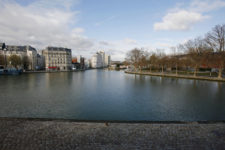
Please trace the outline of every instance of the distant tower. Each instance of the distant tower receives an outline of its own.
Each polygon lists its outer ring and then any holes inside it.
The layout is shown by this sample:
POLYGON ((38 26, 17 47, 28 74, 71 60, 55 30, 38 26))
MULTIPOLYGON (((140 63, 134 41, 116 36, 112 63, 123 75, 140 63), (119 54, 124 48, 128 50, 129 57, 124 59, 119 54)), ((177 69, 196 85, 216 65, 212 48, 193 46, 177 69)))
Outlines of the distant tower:
POLYGON ((100 63, 102 63, 101 67, 105 67, 105 52, 103 51, 99 51, 99 53, 101 56, 102 62, 100 63))

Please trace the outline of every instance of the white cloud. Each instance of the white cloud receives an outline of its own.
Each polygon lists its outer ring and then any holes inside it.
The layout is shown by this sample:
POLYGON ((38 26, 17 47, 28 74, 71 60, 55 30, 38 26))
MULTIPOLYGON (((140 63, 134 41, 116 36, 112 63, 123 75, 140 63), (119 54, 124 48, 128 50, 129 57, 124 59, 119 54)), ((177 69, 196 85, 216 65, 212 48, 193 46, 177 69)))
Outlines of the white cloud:
POLYGON ((99 44, 105 46, 110 46, 110 43, 106 41, 100 41, 99 44))
MULTIPOLYGON (((71 0, 65 2, 62 0, 53 1, 49 0, 44 0, 36 1, 27 5, 21 5, 13 1, 0 1, 1 8, 0 11, 0 42, 4 42, 9 45, 29 45, 33 46, 38 49, 42 49, 48 46, 54 46, 67 47, 73 49, 73 55, 82 55, 90 58, 94 52, 102 49, 106 51, 110 54, 112 54, 112 58, 115 60, 122 60, 125 55, 124 49, 133 48, 132 43, 134 44, 136 40, 126 39, 116 42, 100 41, 94 40, 84 36, 85 29, 81 27, 77 27, 74 25, 77 21, 77 16, 79 12, 70 10, 73 1, 71 0)), ((111 17, 105 21, 113 19, 115 17, 111 17)), ((99 23, 101 24, 105 22, 99 23)))
POLYGON ((137 42, 136 41, 132 39, 128 38, 125 39, 124 39, 116 41, 101 41, 97 42, 93 49, 93 53, 94 52, 101 50, 105 51, 106 53, 111 55, 112 60, 116 60, 123 61, 125 57, 127 52, 132 49, 140 45, 133 44, 137 42))
POLYGON ((123 40, 125 41, 124 42, 129 45, 137 45, 138 44, 136 40, 128 38, 127 38, 123 40))
POLYGON ((37 0, 33 2, 32 5, 34 5, 36 7, 42 8, 53 9, 58 8, 56 9, 70 10, 72 6, 76 5, 81 1, 79 0, 37 0))
POLYGON ((194 0, 190 5, 190 10, 200 12, 207 12, 215 10, 221 8, 225 7, 225 1, 219 0, 194 0))
POLYGON ((23 6, 15 2, 8 3, 7 1, 1 1, 0 3, 1 7, 0 12, 0 39, 7 44, 26 45, 31 45, 39 49, 41 49, 49 45, 54 46, 59 46, 71 48, 77 50, 89 50, 94 44, 91 40, 82 35, 85 29, 76 27, 70 28, 77 20, 77 16, 78 12, 69 10, 72 4, 71 0, 65 2, 61 0, 54 1, 54 4, 58 6, 53 8, 49 3, 53 1, 42 0, 37 2, 32 3, 26 6, 23 6), (57 7, 61 5, 63 7, 57 7))
POLYGON ((85 30, 82 28, 75 28, 73 29, 72 29, 71 33, 75 36, 78 34, 80 34, 84 32, 85 30))
POLYGON ((210 16, 205 14, 206 13, 215 10, 225 7, 225 1, 219 0, 193 0, 188 7, 184 8, 179 8, 185 5, 178 5, 174 8, 169 10, 169 12, 163 17, 161 22, 156 22, 154 25, 154 30, 158 31, 159 30, 187 30, 191 29, 194 25, 206 19, 210 18, 210 16))
POLYGON ((162 22, 155 23, 154 26, 154 30, 188 30, 195 24, 203 20, 208 18, 208 16, 203 16, 202 14, 194 12, 189 12, 184 10, 180 10, 180 11, 168 13, 165 17, 164 15, 162 22))

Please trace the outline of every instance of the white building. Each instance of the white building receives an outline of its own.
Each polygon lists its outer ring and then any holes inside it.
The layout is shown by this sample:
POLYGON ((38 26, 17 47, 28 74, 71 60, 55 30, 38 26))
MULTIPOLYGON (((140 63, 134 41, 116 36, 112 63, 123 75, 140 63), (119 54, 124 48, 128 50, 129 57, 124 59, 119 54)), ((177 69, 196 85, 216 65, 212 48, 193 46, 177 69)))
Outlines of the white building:
POLYGON ((110 64, 110 56, 106 54, 105 53, 104 51, 100 51, 98 52, 92 56, 91 61, 91 67, 94 68, 101 68, 108 67, 110 64))
POLYGON ((26 46, 28 60, 29 62, 28 70, 36 70, 37 66, 37 53, 36 49, 30 46, 26 46))
POLYGON ((102 62, 102 58, 101 54, 99 54, 98 52, 92 56, 91 61, 91 67, 94 68, 99 68, 103 67, 102 64, 103 60, 102 62))
POLYGON ((102 65, 100 66, 105 67, 105 53, 106 52, 102 51, 97 52, 101 55, 102 61, 102 65))

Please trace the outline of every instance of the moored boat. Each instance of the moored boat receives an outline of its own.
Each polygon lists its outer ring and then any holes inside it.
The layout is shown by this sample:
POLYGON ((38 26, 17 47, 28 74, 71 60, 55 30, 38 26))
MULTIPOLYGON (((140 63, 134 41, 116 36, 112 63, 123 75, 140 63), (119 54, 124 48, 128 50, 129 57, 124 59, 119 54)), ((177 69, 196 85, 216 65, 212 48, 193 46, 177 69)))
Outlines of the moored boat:
POLYGON ((19 69, 0 69, 0 75, 18 75, 22 73, 23 72, 22 69, 17 70, 19 69))

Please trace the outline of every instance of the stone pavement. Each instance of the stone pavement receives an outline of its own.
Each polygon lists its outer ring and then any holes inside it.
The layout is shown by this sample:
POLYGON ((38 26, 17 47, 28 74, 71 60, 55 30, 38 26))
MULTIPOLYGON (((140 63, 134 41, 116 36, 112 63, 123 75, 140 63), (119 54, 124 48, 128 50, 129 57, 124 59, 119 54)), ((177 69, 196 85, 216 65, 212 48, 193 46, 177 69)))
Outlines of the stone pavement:
POLYGON ((92 149, 113 150, 151 149, 180 149, 199 150, 204 149, 213 150, 220 150, 225 149, 225 123, 221 122, 213 123, 159 123, 109 123, 108 126, 104 123, 82 122, 77 122, 62 120, 48 120, 14 119, 0 118, 0 150, 53 150, 92 149))

